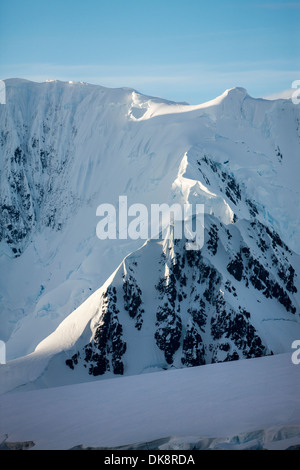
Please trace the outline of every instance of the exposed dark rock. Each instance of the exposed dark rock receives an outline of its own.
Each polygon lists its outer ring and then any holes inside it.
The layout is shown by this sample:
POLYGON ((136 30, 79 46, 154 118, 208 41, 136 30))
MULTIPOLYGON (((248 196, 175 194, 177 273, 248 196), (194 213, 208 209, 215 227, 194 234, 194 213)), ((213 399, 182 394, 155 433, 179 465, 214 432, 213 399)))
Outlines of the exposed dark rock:
POLYGON ((69 367, 75 368, 82 358, 90 374, 101 375, 109 371, 119 375, 125 372, 123 357, 126 352, 126 344, 123 338, 122 318, 128 317, 133 320, 134 327, 143 335, 144 318, 151 318, 155 327, 153 339, 154 345, 163 352, 167 368, 175 364, 190 367, 213 362, 228 361, 258 357, 272 353, 262 339, 252 323, 252 312, 242 303, 236 308, 239 284, 243 283, 250 289, 258 291, 268 299, 279 302, 287 312, 295 313, 295 308, 288 293, 293 294, 296 288, 294 284, 295 272, 293 267, 277 249, 281 241, 260 222, 254 221, 249 224, 249 233, 258 241, 255 252, 242 241, 235 252, 229 242, 227 270, 222 274, 212 263, 221 247, 232 238, 232 227, 210 222, 208 228, 208 236, 202 250, 186 250, 184 240, 171 243, 162 251, 158 264, 158 281, 155 287, 155 309, 144 312, 143 305, 142 292, 136 277, 136 261, 128 261, 118 297, 116 288, 112 285, 103 296, 100 318, 94 332, 93 340, 66 362, 69 367), (277 279, 272 268, 275 264, 278 275, 277 279), (257 258, 257 248, 262 255, 257 258))
POLYGON ((187 330, 186 334, 183 341, 182 352, 182 356, 181 361, 184 366, 190 367, 197 366, 205 364, 205 347, 203 343, 201 335, 198 332, 195 327, 191 327, 191 328, 187 330))
MULTIPOLYGON (((119 322, 118 317, 119 312, 116 306, 117 299, 116 294, 116 289, 109 287, 102 297, 102 314, 98 326, 96 327, 93 340, 89 344, 84 347, 85 355, 84 359, 89 365, 89 373, 95 376, 99 375, 103 375, 106 371, 113 370, 114 374, 123 374, 124 370, 124 366, 122 361, 122 357, 126 351, 126 343, 122 340, 123 330, 122 326, 119 322)), ((70 359, 66 361, 66 364, 73 369, 77 364, 78 352, 70 359)))
POLYGON ((124 309, 129 312, 130 317, 136 320, 135 325, 138 330, 140 330, 142 326, 143 322, 143 316, 144 311, 141 307, 142 303, 142 294, 141 290, 138 286, 134 277, 129 274, 124 280, 123 285, 124 297, 123 295, 124 301, 124 309))
POLYGON ((216 255, 218 247, 218 228, 216 224, 212 224, 209 231, 208 232, 208 236, 207 247, 211 252, 214 255, 216 255))

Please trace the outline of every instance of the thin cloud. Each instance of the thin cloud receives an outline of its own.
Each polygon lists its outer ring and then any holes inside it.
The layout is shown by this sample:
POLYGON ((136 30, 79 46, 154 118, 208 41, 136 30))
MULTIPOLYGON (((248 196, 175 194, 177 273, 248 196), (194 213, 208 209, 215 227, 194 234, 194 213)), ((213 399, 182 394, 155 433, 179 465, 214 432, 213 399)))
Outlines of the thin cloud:
POLYGON ((296 9, 300 8, 300 3, 298 2, 283 2, 279 3, 266 3, 258 5, 255 5, 262 8, 275 9, 296 9))

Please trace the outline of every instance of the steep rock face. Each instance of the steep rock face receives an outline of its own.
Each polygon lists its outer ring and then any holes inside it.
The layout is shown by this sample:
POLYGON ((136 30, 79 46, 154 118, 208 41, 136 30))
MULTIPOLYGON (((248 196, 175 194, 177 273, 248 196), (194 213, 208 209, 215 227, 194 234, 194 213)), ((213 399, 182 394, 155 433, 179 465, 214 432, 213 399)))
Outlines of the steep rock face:
MULTIPOLYGON (((101 314, 100 321, 94 326, 95 330, 93 342, 88 344, 84 347, 84 361, 89 364, 89 373, 95 376, 104 374, 107 371, 112 370, 114 374, 123 374, 124 370, 124 366, 122 361, 122 357, 126 351, 126 343, 122 340, 123 333, 123 329, 118 317, 119 311, 116 306, 117 302, 116 291, 115 287, 109 288, 103 294, 101 300, 101 314)), ((79 352, 65 363, 74 369, 74 364, 78 364, 80 354, 79 352)))
MULTIPOLYGON (((105 94, 104 88, 72 83, 65 83, 57 81, 39 84, 17 79, 6 81, 7 103, 1 107, 1 135, 0 139, 1 157, 1 209, 0 218, 2 249, 15 256, 19 256, 26 248, 35 232, 48 227, 56 231, 61 230, 67 219, 90 195, 84 194, 83 187, 78 193, 78 181, 71 179, 77 176, 73 166, 78 166, 82 177, 86 177, 85 159, 89 157, 89 149, 79 155, 82 161, 78 163, 78 148, 87 141, 82 128, 87 121, 89 104, 96 100, 98 105, 90 121, 100 118, 103 122, 103 114, 99 108, 106 107, 111 110, 113 104, 121 110, 128 100, 131 91, 105 94)), ((112 118, 111 123, 112 127, 118 127, 118 119, 112 118)))
POLYGON ((90 340, 84 347, 76 350, 76 343, 71 350, 77 351, 66 360, 65 365, 72 369, 85 368, 90 375, 102 375, 109 371, 115 374, 139 373, 152 367, 164 368, 197 366, 210 363, 257 357, 281 352, 282 344, 290 348, 291 332, 285 325, 291 323, 296 330, 300 332, 299 309, 294 264, 300 260, 281 240, 278 234, 256 221, 243 221, 226 226, 213 216, 205 216, 205 244, 201 250, 186 250, 185 240, 172 239, 172 231, 164 241, 151 240, 139 250, 126 258, 115 274, 113 280, 102 295, 96 316, 91 319, 89 328, 90 340), (134 358, 139 356, 138 367, 134 366, 134 358), (265 323, 272 325, 269 331, 265 323))
MULTIPOLYGON (((63 187, 63 181, 66 181, 68 157, 72 150, 72 141, 74 137, 71 133, 63 136, 64 140, 65 151, 61 152, 58 148, 58 143, 62 137, 62 129, 65 123, 61 105, 47 91, 43 96, 40 85, 38 93, 31 92, 27 82, 20 80, 18 84, 18 100, 14 100, 10 91, 14 92, 14 86, 7 84, 8 104, 2 107, 4 125, 1 134, 0 144, 2 157, 1 186, 1 238, 15 256, 20 256, 26 247, 30 238, 30 235, 35 227, 45 225, 57 230, 61 229, 62 221, 58 216, 59 209, 54 202, 63 187)), ((64 193, 64 200, 68 200, 68 195, 64 193)))

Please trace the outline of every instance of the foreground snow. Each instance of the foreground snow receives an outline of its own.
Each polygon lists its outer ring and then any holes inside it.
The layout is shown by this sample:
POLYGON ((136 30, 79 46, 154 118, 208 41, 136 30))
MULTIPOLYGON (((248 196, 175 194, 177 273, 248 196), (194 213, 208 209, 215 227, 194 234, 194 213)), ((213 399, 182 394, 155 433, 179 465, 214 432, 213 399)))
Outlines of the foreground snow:
POLYGON ((70 449, 74 447, 111 447, 130 446, 139 443, 141 448, 174 449, 208 448, 259 449, 286 449, 300 444, 300 367, 292 363, 290 353, 273 356, 174 370, 104 380, 68 386, 23 392, 11 392, 0 396, 0 439, 9 442, 34 441, 34 449, 70 449))

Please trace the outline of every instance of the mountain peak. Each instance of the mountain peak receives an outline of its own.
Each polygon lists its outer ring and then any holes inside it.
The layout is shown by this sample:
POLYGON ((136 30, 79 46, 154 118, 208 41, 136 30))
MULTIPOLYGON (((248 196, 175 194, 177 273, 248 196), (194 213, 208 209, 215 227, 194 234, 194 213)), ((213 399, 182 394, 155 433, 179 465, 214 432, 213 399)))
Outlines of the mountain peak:
POLYGON ((227 89, 221 96, 224 98, 230 98, 243 99, 247 97, 249 97, 248 93, 246 89, 242 87, 232 87, 234 88, 227 89))
POLYGON ((248 94, 247 90, 243 87, 232 87, 234 88, 227 89, 226 92, 231 93, 237 93, 248 94))

